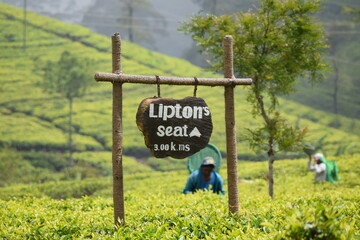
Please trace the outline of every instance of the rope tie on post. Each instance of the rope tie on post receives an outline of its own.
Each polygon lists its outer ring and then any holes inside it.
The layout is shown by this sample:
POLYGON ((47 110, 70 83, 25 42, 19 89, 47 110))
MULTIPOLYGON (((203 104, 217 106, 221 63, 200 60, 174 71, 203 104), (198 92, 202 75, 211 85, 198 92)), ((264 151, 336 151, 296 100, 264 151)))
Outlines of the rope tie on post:
POLYGON ((229 80, 230 83, 232 88, 235 88, 236 85, 233 79, 231 77, 229 80))
POLYGON ((160 78, 157 74, 156 76, 156 80, 157 88, 157 96, 160 97, 161 97, 160 90, 160 78))
POLYGON ((194 89, 193 96, 196 97, 197 91, 198 82, 199 82, 197 78, 198 77, 194 77, 195 82, 194 87, 194 89))

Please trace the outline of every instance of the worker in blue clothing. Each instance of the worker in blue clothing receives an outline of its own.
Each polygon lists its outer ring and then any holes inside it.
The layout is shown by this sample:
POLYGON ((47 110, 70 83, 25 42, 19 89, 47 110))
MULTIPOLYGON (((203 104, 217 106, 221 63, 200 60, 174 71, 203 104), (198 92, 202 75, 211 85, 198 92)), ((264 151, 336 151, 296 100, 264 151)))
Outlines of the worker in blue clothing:
POLYGON ((184 194, 193 193, 200 189, 203 190, 209 190, 214 192, 215 193, 220 194, 224 194, 225 192, 223 188, 223 180, 221 176, 213 170, 215 169, 215 162, 213 158, 211 157, 205 157, 199 169, 194 171, 189 177, 187 181, 186 185, 183 191, 184 194))

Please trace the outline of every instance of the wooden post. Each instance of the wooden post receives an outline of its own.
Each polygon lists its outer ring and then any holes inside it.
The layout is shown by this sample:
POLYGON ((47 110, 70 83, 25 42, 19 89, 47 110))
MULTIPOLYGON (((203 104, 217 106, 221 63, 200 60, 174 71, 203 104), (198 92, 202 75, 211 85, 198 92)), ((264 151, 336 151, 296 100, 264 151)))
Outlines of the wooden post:
MULTIPOLYGON (((112 159, 113 181, 113 194, 114 216, 114 222, 117 227, 121 224, 125 224, 124 203, 123 178, 122 155, 122 139, 123 135, 122 118, 122 83, 118 82, 113 82, 113 114, 112 116, 113 120, 113 124, 112 128, 113 132, 112 159)), ((121 67, 121 39, 119 33, 115 33, 112 37, 112 73, 120 74, 122 70, 121 67)))
MULTIPOLYGON (((239 210, 238 183, 237 155, 235 116, 234 115, 234 89, 235 85, 231 86, 225 86, 225 92, 224 90, 225 100, 225 112, 226 134, 227 161, 228 187, 228 191, 229 211, 234 214, 237 214, 239 210)), ((223 45, 224 49, 224 78, 234 78, 233 65, 233 45, 232 36, 228 35, 224 39, 223 45)))

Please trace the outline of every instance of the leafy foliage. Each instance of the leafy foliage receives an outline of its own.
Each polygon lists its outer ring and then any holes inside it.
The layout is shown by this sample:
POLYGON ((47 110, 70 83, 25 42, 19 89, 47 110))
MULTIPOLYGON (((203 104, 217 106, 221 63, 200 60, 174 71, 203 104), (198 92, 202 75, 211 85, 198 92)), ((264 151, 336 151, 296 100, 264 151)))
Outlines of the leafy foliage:
MULTIPOLYGON (((266 169, 266 162, 240 162, 239 177, 248 179, 248 181, 239 180, 240 206, 240 215, 236 217, 228 214, 226 197, 206 192, 184 195, 180 193, 184 185, 188 174, 187 170, 176 172, 160 172, 125 174, 125 196, 126 224, 114 231, 113 222, 113 212, 111 194, 111 182, 107 179, 97 179, 48 184, 24 185, 2 188, 0 192, 0 201, 0 237, 14 239, 33 238, 51 239, 62 238, 143 239, 190 239, 202 238, 216 239, 356 239, 360 233, 358 222, 360 215, 358 206, 359 200, 359 170, 356 166, 359 155, 337 158, 341 172, 341 180, 335 184, 326 183, 313 185, 312 173, 307 171, 305 159, 278 161, 279 168, 275 172, 279 183, 276 189, 276 198, 271 203, 266 195, 266 181, 261 175, 266 169), (89 196, 75 199, 70 196, 79 197, 81 193, 89 196), (61 195, 66 199, 58 200, 61 195)), ((220 173, 226 178, 223 167, 220 173)))
POLYGON ((260 129, 267 131, 270 136, 283 135, 276 132, 285 120, 275 111, 279 95, 286 95, 294 91, 294 87, 297 77, 308 75, 313 82, 321 79, 321 70, 325 70, 325 65, 321 63, 321 55, 325 46, 325 41, 321 28, 313 19, 311 13, 318 11, 320 5, 315 1, 274 1, 262 1, 258 12, 250 12, 219 16, 209 15, 195 17, 182 27, 184 31, 191 34, 205 52, 209 52, 214 57, 213 68, 220 71, 223 65, 221 44, 225 35, 234 35, 234 64, 236 73, 241 76, 252 77, 254 82, 254 86, 247 99, 252 104, 254 116, 259 115, 264 115, 265 127, 260 129), (268 99, 264 99, 263 95, 267 95, 268 99), (268 105, 264 106, 266 100, 268 105), (268 116, 274 113, 273 117, 268 116))
POLYGON ((223 63, 223 51, 221 47, 225 35, 231 35, 235 36, 234 45, 234 68, 238 75, 250 77, 253 79, 253 86, 249 92, 247 98, 248 103, 252 106, 253 117, 260 116, 263 121, 263 126, 250 131, 250 146, 267 151, 269 159, 269 193, 272 197, 272 165, 275 158, 275 150, 293 151, 298 149, 307 130, 291 126, 277 111, 278 99, 279 95, 287 95, 294 91, 296 80, 300 77, 306 77, 312 82, 320 81, 322 77, 322 72, 326 69, 325 65, 321 60, 326 45, 323 31, 320 25, 314 20, 313 16, 320 8, 319 2, 311 0, 307 1, 290 0, 286 1, 262 0, 256 12, 251 11, 230 15, 225 15, 218 17, 213 15, 201 16, 196 16, 183 26, 184 31, 191 34, 205 52, 209 52, 214 58, 213 68, 218 71, 222 69, 223 63))
POLYGON ((67 51, 64 51, 61 55, 60 60, 56 62, 47 61, 46 65, 43 69, 44 72, 43 76, 43 80, 41 84, 45 91, 52 93, 57 93, 63 96, 68 99, 70 99, 83 96, 87 88, 90 83, 87 78, 87 72, 89 68, 89 61, 85 59, 80 60, 67 51))
POLYGON ((60 59, 57 63, 49 61, 47 61, 46 65, 43 69, 44 71, 43 76, 43 80, 40 85, 46 92, 50 93, 57 93, 61 95, 66 98, 69 102, 69 122, 68 126, 69 132, 69 150, 70 154, 69 159, 69 164, 73 165, 72 155, 73 151, 72 134, 73 99, 84 95, 87 88, 90 83, 87 78, 87 73, 89 66, 89 60, 79 60, 68 51, 64 51, 61 55, 60 59))

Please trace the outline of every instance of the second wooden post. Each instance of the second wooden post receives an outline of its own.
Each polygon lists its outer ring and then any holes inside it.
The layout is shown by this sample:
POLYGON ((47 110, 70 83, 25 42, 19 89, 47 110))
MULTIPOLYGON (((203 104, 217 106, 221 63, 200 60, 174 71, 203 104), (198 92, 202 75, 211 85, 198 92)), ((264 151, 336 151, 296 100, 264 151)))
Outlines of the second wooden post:
MULTIPOLYGON (((113 132, 112 159, 113 181, 113 193, 114 215, 114 222, 116 226, 121 224, 125 224, 124 203, 123 178, 122 154, 123 150, 122 143, 123 134, 122 117, 122 83, 118 82, 113 82, 113 124, 112 128, 113 132)), ((112 72, 117 74, 121 74, 121 39, 119 33, 115 33, 112 37, 112 72)))
MULTIPOLYGON (((226 135, 227 162, 228 191, 229 211, 234 214, 237 214, 239 210, 238 182, 237 154, 236 128, 235 123, 235 118, 234 114, 235 110, 234 101, 234 91, 235 85, 233 86, 226 86, 224 91, 225 103, 225 113, 226 135)), ((223 45, 224 49, 224 78, 234 78, 233 63, 233 41, 232 36, 228 35, 224 39, 223 45)))

